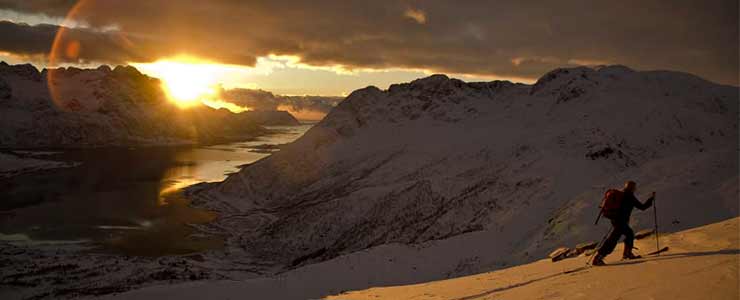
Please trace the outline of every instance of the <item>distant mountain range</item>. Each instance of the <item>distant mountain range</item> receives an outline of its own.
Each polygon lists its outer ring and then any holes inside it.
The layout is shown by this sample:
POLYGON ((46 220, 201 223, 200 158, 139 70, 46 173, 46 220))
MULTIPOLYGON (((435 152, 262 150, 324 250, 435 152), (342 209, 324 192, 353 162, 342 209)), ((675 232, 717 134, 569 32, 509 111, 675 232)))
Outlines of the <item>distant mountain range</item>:
POLYGON ((225 109, 216 110, 205 105, 184 110, 179 109, 168 100, 162 91, 159 80, 142 74, 131 66, 119 66, 112 69, 106 66, 93 69, 63 68, 39 71, 31 65, 9 65, 0 61, 0 148, 82 147, 187 144, 220 142, 243 139, 265 133, 264 125, 295 125, 299 122, 286 111, 252 111, 235 114, 225 109))
MULTIPOLYGON (((375 257, 387 267, 382 275, 418 276, 409 281, 443 278, 539 259, 558 246, 599 239, 606 228, 592 225, 605 189, 621 186, 626 179, 638 181, 638 196, 644 201, 648 192, 657 191, 660 228, 670 232, 738 216, 738 87, 718 85, 689 74, 665 71, 636 71, 620 65, 596 68, 581 67, 549 71, 532 86, 504 81, 466 83, 440 74, 383 89, 370 87, 353 92, 302 137, 268 157, 250 165, 220 183, 202 184, 191 189, 195 205, 217 210, 221 215, 207 229, 228 234, 229 259, 258 266, 265 272, 283 270, 360 252, 364 258, 375 257), (402 268, 414 262, 432 261, 421 274, 385 263, 391 252, 402 268)), ((653 213, 634 213, 633 222, 637 229, 653 226, 653 213)))
POLYGON ((276 95, 271 92, 257 89, 250 89, 236 88, 220 91, 224 101, 229 102, 244 107, 248 107, 255 110, 273 111, 278 110, 283 110, 288 111, 299 119, 304 120, 319 120, 331 111, 344 97, 320 96, 296 96, 276 95))

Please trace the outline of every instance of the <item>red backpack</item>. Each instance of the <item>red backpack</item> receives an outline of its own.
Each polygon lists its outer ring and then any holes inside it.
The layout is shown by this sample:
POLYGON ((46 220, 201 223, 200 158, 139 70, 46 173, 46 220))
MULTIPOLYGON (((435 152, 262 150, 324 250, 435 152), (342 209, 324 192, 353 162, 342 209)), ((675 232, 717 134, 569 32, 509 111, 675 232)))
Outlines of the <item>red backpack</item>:
POLYGON ((609 219, 612 219, 619 216, 624 196, 624 192, 616 189, 610 189, 605 192, 604 197, 600 206, 603 216, 609 219))

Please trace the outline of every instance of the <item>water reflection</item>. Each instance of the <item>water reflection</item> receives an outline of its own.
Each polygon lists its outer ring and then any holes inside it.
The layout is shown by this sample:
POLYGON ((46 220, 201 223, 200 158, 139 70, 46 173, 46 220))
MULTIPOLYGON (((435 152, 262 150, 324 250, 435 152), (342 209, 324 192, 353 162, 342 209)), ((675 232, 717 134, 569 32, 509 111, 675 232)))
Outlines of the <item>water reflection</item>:
POLYGON ((270 155, 254 149, 258 146, 288 143, 304 133, 311 125, 295 127, 275 127, 280 133, 245 142, 207 147, 198 147, 127 149, 103 149, 71 151, 55 155, 49 158, 84 162, 79 167, 46 171, 0 180, 0 238, 9 237, 27 236, 27 241, 70 241, 91 240, 103 246, 102 250, 139 255, 156 255, 185 253, 218 247, 223 243, 220 239, 195 237, 194 232, 187 224, 208 222, 215 216, 209 212, 191 208, 180 192, 182 188, 198 182, 223 180, 227 174, 238 171, 241 166, 270 155))

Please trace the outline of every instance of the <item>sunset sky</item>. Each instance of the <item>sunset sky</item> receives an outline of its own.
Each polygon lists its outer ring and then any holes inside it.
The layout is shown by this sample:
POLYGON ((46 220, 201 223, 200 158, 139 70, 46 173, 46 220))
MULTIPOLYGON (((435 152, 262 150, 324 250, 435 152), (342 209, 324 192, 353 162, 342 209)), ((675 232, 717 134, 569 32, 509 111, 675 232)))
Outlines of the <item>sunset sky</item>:
POLYGON ((738 1, 498 1, 452 1, 430 0, 404 1, 358 1, 342 0, 320 1, 130 1, 0 0, 0 59, 12 63, 30 62, 40 68, 52 65, 95 67, 101 64, 131 64, 150 75, 161 76, 167 66, 186 72, 198 73, 202 80, 230 87, 260 88, 280 94, 343 95, 370 84, 382 87, 435 73, 446 73, 467 81, 503 79, 530 83, 553 68, 579 65, 622 64, 641 70, 666 69, 690 72, 716 82, 738 85, 738 1))

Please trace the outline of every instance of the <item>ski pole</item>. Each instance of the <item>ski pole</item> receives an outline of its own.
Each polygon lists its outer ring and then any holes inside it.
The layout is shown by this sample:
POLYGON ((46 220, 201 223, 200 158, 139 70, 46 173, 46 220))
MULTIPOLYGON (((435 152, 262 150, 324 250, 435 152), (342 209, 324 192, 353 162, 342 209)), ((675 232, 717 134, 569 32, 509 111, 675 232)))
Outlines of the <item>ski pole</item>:
MULTIPOLYGON (((652 196, 653 200, 654 216, 655 229, 656 243, 656 251, 660 251, 659 243, 659 239, 658 234, 659 236, 658 228, 657 209, 656 201, 655 196, 655 192, 653 192, 652 196)), ((657 254, 660 255, 660 253, 657 254)))
POLYGON ((594 252, 588 259, 586 263, 587 265, 590 264, 594 257, 598 255, 598 251, 601 247, 605 241, 611 233, 614 228, 610 228, 601 240, 597 245, 594 252))

